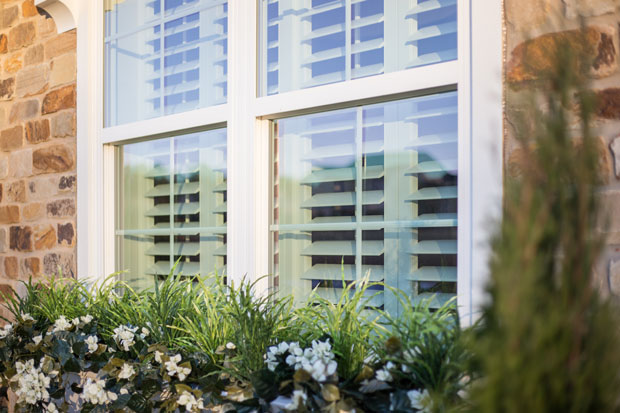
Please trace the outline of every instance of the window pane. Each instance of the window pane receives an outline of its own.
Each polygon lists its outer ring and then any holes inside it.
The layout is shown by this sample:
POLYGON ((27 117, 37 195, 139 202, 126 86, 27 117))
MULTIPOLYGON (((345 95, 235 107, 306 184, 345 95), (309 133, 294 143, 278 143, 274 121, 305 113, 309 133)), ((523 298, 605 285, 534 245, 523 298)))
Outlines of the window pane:
MULTIPOLYGON (((403 290, 415 297, 435 297, 435 305, 448 299, 456 293, 457 157, 457 98, 456 91, 430 96, 283 119, 275 122, 274 151, 274 285, 283 295, 294 294, 298 303, 303 302, 314 287, 323 297, 337 297, 345 282, 366 277, 403 290)), ((388 290, 373 298, 372 305, 397 313, 397 302, 388 290)))
POLYGON ((457 59, 457 0, 305 0, 301 1, 261 0, 261 95, 269 95, 326 84, 457 59))
POLYGON ((106 4, 105 23, 105 126, 111 126, 183 112, 226 102, 227 90, 227 2, 222 0, 127 0, 122 2, 111 0, 110 4, 106 4))
POLYGON ((156 276, 168 275, 172 264, 181 259, 177 272, 188 275, 212 273, 217 270, 220 275, 226 271, 226 129, 210 131, 119 146, 118 199, 118 240, 119 270, 128 270, 125 279, 135 287, 144 288, 150 286, 156 276))

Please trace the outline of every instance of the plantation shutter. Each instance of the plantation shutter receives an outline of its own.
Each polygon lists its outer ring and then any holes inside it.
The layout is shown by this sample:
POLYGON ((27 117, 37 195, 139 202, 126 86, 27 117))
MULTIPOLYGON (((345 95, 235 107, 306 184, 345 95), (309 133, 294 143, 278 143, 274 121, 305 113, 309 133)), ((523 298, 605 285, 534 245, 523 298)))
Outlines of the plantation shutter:
POLYGON ((137 172, 129 173, 125 167, 124 182, 132 182, 132 187, 125 190, 124 201, 126 209, 124 227, 118 235, 131 236, 140 236, 141 244, 130 251, 124 251, 124 267, 143 272, 131 275, 131 280, 142 285, 149 285, 154 277, 168 275, 174 263, 181 259, 175 272, 189 275, 214 273, 225 274, 226 268, 226 129, 206 132, 124 146, 125 165, 133 164, 128 157, 133 157, 133 163, 143 165, 137 172))
POLYGON ((262 28, 262 94, 272 94, 364 77, 444 61, 456 59, 456 0, 261 0, 262 28))
MULTIPOLYGON (((325 298, 337 299, 342 287, 342 279, 352 281, 369 275, 370 279, 404 290, 417 300, 434 297, 433 306, 437 307, 454 295, 456 279, 456 168, 456 93, 449 93, 385 104, 366 106, 287 119, 278 121, 275 148, 276 192, 275 259, 279 290, 284 294, 293 294, 302 302, 313 288, 325 298)), ((369 304, 395 314, 399 307, 392 293, 383 290, 369 304)))

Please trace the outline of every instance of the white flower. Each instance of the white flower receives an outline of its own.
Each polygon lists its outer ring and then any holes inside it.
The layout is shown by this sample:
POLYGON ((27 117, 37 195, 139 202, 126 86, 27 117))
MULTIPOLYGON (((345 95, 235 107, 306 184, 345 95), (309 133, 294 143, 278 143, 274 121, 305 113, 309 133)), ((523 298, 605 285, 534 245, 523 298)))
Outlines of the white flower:
POLYGON ((82 322, 82 323, 86 324, 90 323, 93 319, 93 316, 89 315, 85 315, 87 316, 81 316, 80 318, 82 322))
POLYGON ((92 335, 86 338, 85 342, 88 347, 88 353, 94 353, 98 348, 98 340, 96 336, 92 335))
POLYGON ((50 385, 50 378, 41 372, 40 368, 34 368, 34 360, 30 359, 23 363, 18 361, 14 364, 17 372, 11 379, 12 382, 17 382, 17 388, 14 393, 18 396, 17 403, 25 403, 33 405, 40 401, 47 401, 49 397, 48 389, 50 385))
POLYGON ((144 338, 149 336, 149 330, 144 327, 142 327, 141 330, 141 338, 144 339, 144 338))
POLYGON ((234 350, 236 349, 236 345, 233 343, 231 342, 229 342, 226 344, 226 348, 230 350, 234 350))
POLYGON ((34 341, 35 345, 37 345, 42 341, 42 335, 38 335, 38 336, 33 337, 33 343, 34 341))
POLYGON ((421 392, 417 390, 412 390, 407 392, 407 395, 410 401, 411 405, 411 407, 419 410, 423 410, 425 406, 424 405, 424 401, 428 396, 429 395, 427 389, 422 392, 421 392))
POLYGON ((181 356, 182 355, 178 354, 172 357, 171 357, 169 361, 165 362, 165 366, 168 374, 171 378, 172 376, 177 375, 180 381, 184 381, 187 376, 191 373, 191 368, 180 366, 177 364, 181 362, 181 356))
POLYGON ((80 323, 80 321, 79 317, 77 317, 73 319, 72 318, 71 322, 74 326, 78 327, 80 323))
POLYGON ((381 369, 376 371, 376 376, 377 380, 381 381, 386 382, 392 381, 393 378, 389 371, 385 369, 381 369))
POLYGON ((58 332, 65 331, 69 330, 72 326, 70 322, 64 317, 66 316, 61 316, 55 321, 54 326, 52 332, 58 332))
POLYGON ((129 365, 131 364, 124 363, 118 376, 119 379, 128 379, 132 377, 136 372, 133 366, 129 365))
POLYGON ((114 333, 113 337, 118 344, 125 350, 123 351, 129 351, 131 346, 135 345, 135 332, 137 331, 138 327, 131 328, 124 325, 122 325, 114 329, 114 333))
POLYGON ((285 407, 286 410, 291 410, 293 411, 299 409, 300 405, 304 405, 307 399, 307 397, 306 393, 302 390, 294 390, 292 395, 292 399, 291 403, 286 406, 285 407))
POLYGON ((117 400, 118 396, 114 392, 106 391, 105 388, 105 382, 102 380, 100 380, 88 378, 82 392, 81 397, 86 402, 96 405, 98 404, 103 405, 113 401, 117 400))
POLYGON ((30 314, 26 313, 22 315, 23 322, 24 321, 34 321, 34 319, 30 314))
POLYGON ((46 408, 45 411, 47 413, 55 413, 59 412, 59 411, 56 406, 53 402, 50 402, 46 408))
POLYGON ((120 394, 123 395, 127 394, 129 393, 127 389, 124 387, 120 389, 120 394))
POLYGON ((12 331, 13 330, 13 326, 11 323, 7 323, 1 330, 0 328, 0 339, 6 338, 12 331))
POLYGON ((202 399, 196 400, 195 396, 187 391, 183 391, 179 397, 177 401, 178 405, 185 407, 186 411, 194 412, 198 412, 204 408, 202 399))
POLYGON ((159 351, 155 351, 154 356, 155 354, 155 361, 161 364, 162 362, 162 356, 165 354, 159 351))

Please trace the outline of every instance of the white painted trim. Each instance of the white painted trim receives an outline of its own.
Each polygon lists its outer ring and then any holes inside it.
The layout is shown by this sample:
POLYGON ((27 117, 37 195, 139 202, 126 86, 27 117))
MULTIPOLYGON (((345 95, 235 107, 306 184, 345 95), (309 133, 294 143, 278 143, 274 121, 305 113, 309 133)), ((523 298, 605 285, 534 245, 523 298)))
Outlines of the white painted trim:
POLYGON ((204 128, 204 125, 223 125, 226 121, 229 111, 228 104, 223 104, 187 112, 165 116, 153 119, 135 122, 117 126, 103 128, 101 132, 101 139, 103 144, 108 144, 112 143, 119 144, 146 137, 153 138, 162 135, 178 134, 180 132, 204 128))
POLYGON ((458 75, 459 65, 456 61, 442 63, 358 79, 309 88, 263 97, 256 99, 254 111, 255 116, 270 119, 286 116, 298 115, 310 110, 328 110, 334 107, 341 107, 351 102, 358 104, 365 104, 418 95, 436 93, 440 91, 453 90, 459 79, 458 75))
POLYGON ((503 171, 502 149, 503 145, 502 110, 502 2, 495 0, 461 0, 459 4, 459 62, 461 67, 459 77, 459 165, 458 290, 458 301, 461 320, 464 325, 471 325, 479 317, 481 307, 485 300, 485 289, 489 276, 488 264, 490 257, 489 241, 494 234, 495 224, 501 216, 503 181, 502 177, 503 171))
POLYGON ((43 9, 49 14, 51 15, 55 23, 59 34, 71 30, 75 28, 80 16, 79 10, 83 5, 84 1, 80 2, 79 0, 35 0, 34 5, 43 9))
POLYGON ((104 227, 103 220, 103 206, 101 201, 104 197, 103 190, 102 147, 99 142, 99 132, 102 119, 102 104, 100 99, 102 88, 102 43, 103 29, 101 15, 102 11, 97 6, 98 2, 79 2, 78 24, 81 29, 77 32, 77 193, 77 266, 78 278, 100 277, 105 275, 103 263, 104 252, 102 235, 104 227))

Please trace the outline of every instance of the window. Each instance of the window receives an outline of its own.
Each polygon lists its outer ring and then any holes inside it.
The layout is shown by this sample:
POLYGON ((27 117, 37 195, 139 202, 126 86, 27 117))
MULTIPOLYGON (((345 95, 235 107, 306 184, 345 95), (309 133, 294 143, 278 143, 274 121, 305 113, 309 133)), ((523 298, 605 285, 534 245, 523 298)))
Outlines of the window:
POLYGON ((457 59, 457 15, 456 0, 429 0, 425 1, 391 0, 317 0, 298 2, 275 0, 261 0, 261 76, 261 89, 263 94, 272 94, 348 80, 457 59))
MULTIPOLYGON (((457 156, 457 97, 455 91, 410 99, 283 119, 276 122, 274 138, 274 272, 280 291, 303 302, 313 289, 325 298, 338 298, 343 283, 366 277, 410 293, 416 300, 434 297, 433 306, 438 307, 456 294, 457 156)), ((373 298, 372 305, 396 313, 398 302, 388 290, 373 298)))
POLYGON ((134 288, 149 288, 155 279, 169 274, 174 263, 180 260, 175 273, 190 274, 225 273, 226 249, 226 129, 218 129, 210 131, 119 146, 118 155, 118 227, 118 269, 127 270, 125 278, 134 288))
MULTIPOLYGON (((78 273, 103 276, 117 270, 131 270, 126 276, 138 285, 147 285, 179 258, 182 272, 226 271, 227 280, 238 282, 270 274, 258 284, 257 293, 276 286, 282 294, 295 293, 301 300, 312 287, 329 298, 342 287, 342 267, 346 282, 367 275, 419 298, 435 294, 435 306, 456 293, 464 323, 470 322, 483 297, 489 224, 501 206, 502 135, 501 76, 501 2, 486 0, 99 0, 80 3, 80 21, 89 23, 78 29, 78 273), (199 169, 180 170, 186 159, 199 169)), ((374 305, 398 313, 398 308, 386 290, 374 305)))
POLYGON ((134 0, 108 6, 105 15, 105 126, 112 126, 186 111, 226 102, 227 78, 227 2, 219 0, 134 0))

